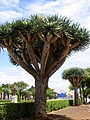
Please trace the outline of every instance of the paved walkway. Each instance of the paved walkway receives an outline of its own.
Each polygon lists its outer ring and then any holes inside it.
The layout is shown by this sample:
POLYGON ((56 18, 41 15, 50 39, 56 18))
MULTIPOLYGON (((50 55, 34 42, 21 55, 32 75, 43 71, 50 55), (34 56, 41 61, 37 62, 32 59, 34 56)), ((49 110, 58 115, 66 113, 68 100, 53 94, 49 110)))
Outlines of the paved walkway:
POLYGON ((90 120, 90 104, 88 105, 83 105, 77 106, 66 108, 64 108, 64 109, 49 113, 49 117, 53 120, 90 120))

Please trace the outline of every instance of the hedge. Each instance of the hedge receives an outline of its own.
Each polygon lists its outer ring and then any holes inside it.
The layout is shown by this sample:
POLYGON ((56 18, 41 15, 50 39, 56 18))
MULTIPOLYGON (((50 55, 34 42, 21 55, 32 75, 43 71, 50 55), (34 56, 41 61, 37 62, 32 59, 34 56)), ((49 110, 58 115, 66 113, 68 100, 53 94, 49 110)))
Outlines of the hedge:
POLYGON ((10 103, 12 101, 8 100, 0 100, 0 105, 6 103, 10 103))
POLYGON ((73 100, 55 100, 51 101, 47 101, 47 112, 49 112, 57 110, 62 109, 66 107, 74 105, 73 104, 73 100))
MULTIPOLYGON (((34 102, 30 103, 32 102, 28 103, 30 102, 25 102, 21 103, 7 103, 0 105, 0 120, 20 120, 22 118, 29 118, 35 116, 35 103, 34 102)), ((47 101, 47 112, 50 112, 54 110, 58 110, 63 108, 66 107, 70 106, 72 104, 69 104, 73 101, 63 100, 54 100, 52 101, 47 101)))
POLYGON ((34 102, 30 103, 26 102, 28 103, 24 102, 26 103, 6 103, 2 105, 0 105, 0 118, 1 116, 0 120, 16 120, 21 118, 32 117, 35 115, 35 104, 34 106, 35 103, 34 102))

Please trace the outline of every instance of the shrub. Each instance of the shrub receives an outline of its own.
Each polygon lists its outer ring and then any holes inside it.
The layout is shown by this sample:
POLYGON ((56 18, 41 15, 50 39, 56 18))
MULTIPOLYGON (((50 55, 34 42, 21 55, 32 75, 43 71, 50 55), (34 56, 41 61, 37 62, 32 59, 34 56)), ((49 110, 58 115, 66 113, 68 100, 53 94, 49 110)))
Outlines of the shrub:
POLYGON ((16 120, 22 118, 31 117, 35 115, 35 106, 34 108, 35 104, 34 106, 35 103, 31 102, 33 103, 6 103, 1 106, 0 104, 1 111, 1 115, 3 119, 1 120, 16 120))
POLYGON ((0 104, 7 102, 7 103, 12 101, 10 100, 0 100, 0 104))
POLYGON ((27 103, 28 101, 29 103, 34 101, 33 100, 22 100, 19 102, 24 103, 26 102, 27 103))
MULTIPOLYGON (((4 101, 4 103, 0 105, 0 120, 18 120, 16 119, 20 120, 22 118, 29 118, 35 116, 35 103, 30 101, 31 102, 27 101, 29 102, 14 103, 5 103, 4 101)), ((72 101, 66 100, 54 100, 50 101, 47 101, 47 112, 52 112, 50 111, 61 109, 67 107, 72 104, 72 101)))
POLYGON ((52 101, 47 101, 47 112, 50 112, 56 110, 62 109, 66 107, 70 106, 74 103, 72 101, 74 100, 54 100, 52 101))
POLYGON ((73 106, 74 102, 73 104, 73 100, 69 100, 69 106, 73 106))

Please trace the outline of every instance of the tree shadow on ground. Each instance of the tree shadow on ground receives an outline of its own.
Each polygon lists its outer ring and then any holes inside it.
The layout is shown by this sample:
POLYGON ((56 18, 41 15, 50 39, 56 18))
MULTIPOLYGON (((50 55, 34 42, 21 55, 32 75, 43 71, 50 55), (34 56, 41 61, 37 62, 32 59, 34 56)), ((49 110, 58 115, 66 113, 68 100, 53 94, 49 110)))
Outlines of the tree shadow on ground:
POLYGON ((64 115, 51 114, 47 114, 49 115, 45 118, 41 117, 37 118, 33 118, 25 119, 23 120, 75 120, 64 115))
POLYGON ((51 114, 49 114, 48 117, 52 120, 75 120, 64 115, 51 114))

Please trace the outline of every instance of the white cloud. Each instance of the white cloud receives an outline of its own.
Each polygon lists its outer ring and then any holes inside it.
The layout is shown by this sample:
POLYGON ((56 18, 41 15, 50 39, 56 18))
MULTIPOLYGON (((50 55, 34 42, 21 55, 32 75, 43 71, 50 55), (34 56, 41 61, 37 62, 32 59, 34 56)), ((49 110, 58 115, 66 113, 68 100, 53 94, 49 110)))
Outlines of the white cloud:
POLYGON ((90 30, 90 15, 86 17, 87 18, 83 20, 83 26, 84 26, 90 30))
POLYGON ((3 23, 9 21, 7 22, 12 22, 12 21, 17 19, 22 18, 22 13, 21 13, 14 11, 2 11, 4 12, 0 12, 0 22, 3 23))
MULTIPOLYGON (((12 83, 20 81, 24 81, 26 83, 31 87, 32 85, 35 86, 35 82, 34 78, 23 69, 21 67, 17 67, 13 66, 8 68, 7 69, 7 70, 0 72, 0 85, 3 84, 7 84, 8 83, 12 84, 12 83)), ((67 81, 65 81, 61 79, 61 75, 59 71, 57 72, 50 78, 48 86, 51 88, 53 88, 58 92, 60 92, 62 90, 68 90, 68 87, 70 83, 67 81)))
POLYGON ((19 4, 21 2, 18 0, 0 0, 0 6, 1 4, 0 8, 1 6, 0 10, 2 7, 10 8, 8 7, 13 7, 19 4))
POLYGON ((1 10, 0 16, 2 21, 12 21, 12 19, 16 19, 27 16, 26 17, 30 16, 30 14, 42 14, 42 13, 46 15, 51 14, 58 14, 64 16, 70 17, 73 20, 77 22, 79 22, 83 25, 86 25, 87 28, 87 18, 89 22, 90 17, 89 19, 88 17, 90 16, 89 14, 90 2, 90 1, 86 0, 68 0, 60 1, 62 0, 48 1, 42 0, 42 1, 40 0, 32 2, 26 0, 27 2, 24 1, 20 2, 20 0, 3 0, 3 2, 0 0, 1 7, 0 12, 1 10), (9 7, 8 8, 8 9, 5 8, 9 7), (4 10, 2 9, 3 7, 4 9, 4 10), (22 5, 24 6, 21 6, 22 5))
MULTIPOLYGON (((23 81, 29 85, 31 88, 32 84, 34 87, 34 78, 30 75, 24 70, 20 67, 11 67, 6 69, 8 70, 4 72, 5 71, 0 72, 0 85, 4 83, 4 84, 8 83, 12 83, 11 84, 15 82, 22 81, 23 81)), ((0 69, 0 71, 1 71, 1 70, 0 69)))
POLYGON ((29 13, 29 11, 33 14, 37 14, 35 13, 41 14, 39 13, 48 14, 55 14, 55 9, 58 9, 55 7, 60 6, 61 2, 56 1, 44 2, 37 2, 39 1, 36 2, 31 4, 31 3, 26 6, 26 8, 28 11, 29 13))
POLYGON ((31 14, 41 14, 43 13, 45 15, 56 14, 69 17, 70 19, 75 21, 76 22, 82 23, 80 24, 87 27, 90 29, 87 25, 87 21, 89 22, 90 17, 89 19, 90 14, 89 10, 90 6, 90 1, 86 0, 66 0, 62 1, 60 0, 56 0, 54 1, 50 1, 46 2, 44 1, 40 2, 42 1, 33 2, 32 4, 30 3, 25 6, 26 11, 24 11, 24 14, 27 16, 31 14))
POLYGON ((77 14, 77 13, 81 14, 81 10, 82 11, 86 10, 83 8, 86 8, 87 4, 87 0, 67 0, 69 1, 65 0, 63 1, 57 0, 53 1, 47 2, 36 2, 31 4, 31 3, 26 6, 26 9, 30 10, 32 13, 44 13, 48 14, 46 13, 51 14, 56 14, 54 13, 59 14, 60 14, 68 16, 73 16, 77 14))
POLYGON ((57 92, 64 91, 68 91, 69 89, 68 88, 70 84, 68 80, 62 80, 61 76, 61 72, 59 71, 58 71, 54 74, 53 75, 49 80, 49 84, 47 85, 51 88, 54 88, 57 92))

